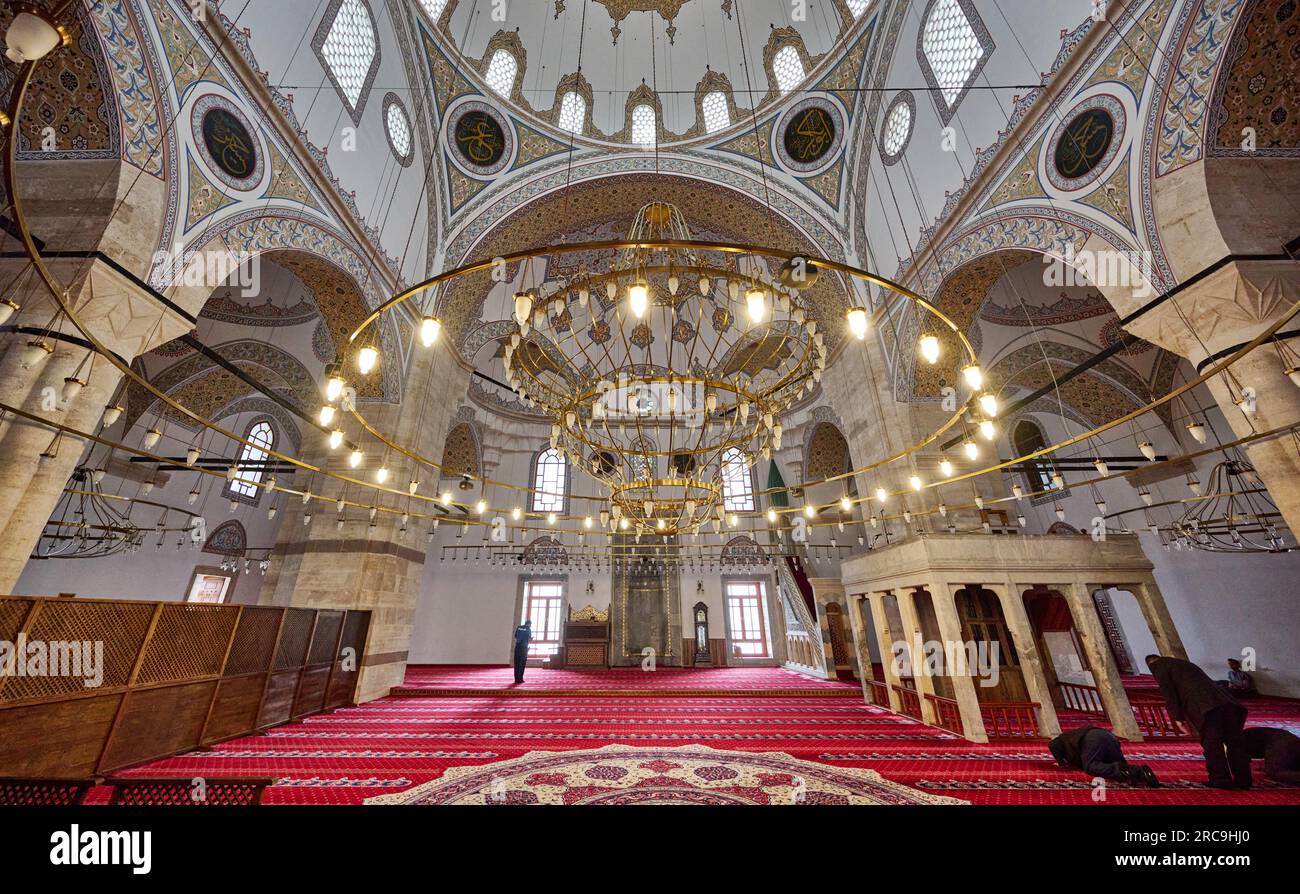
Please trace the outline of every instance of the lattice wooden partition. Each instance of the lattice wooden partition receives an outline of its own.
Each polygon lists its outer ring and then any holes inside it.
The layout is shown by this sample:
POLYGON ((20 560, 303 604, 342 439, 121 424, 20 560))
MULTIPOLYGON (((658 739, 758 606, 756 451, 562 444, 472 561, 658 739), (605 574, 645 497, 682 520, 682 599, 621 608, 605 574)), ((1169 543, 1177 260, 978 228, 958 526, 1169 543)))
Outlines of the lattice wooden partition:
MULTIPOLYGON (((0 777, 64 779, 84 779, 240 735, 351 702, 369 623, 369 612, 138 601, 0 597, 0 638, 10 643, 87 644, 92 651, 103 650, 102 679, 88 687, 84 667, 72 660, 70 674, 0 675, 0 777)), ((70 657, 87 657, 83 647, 66 653, 70 657)))

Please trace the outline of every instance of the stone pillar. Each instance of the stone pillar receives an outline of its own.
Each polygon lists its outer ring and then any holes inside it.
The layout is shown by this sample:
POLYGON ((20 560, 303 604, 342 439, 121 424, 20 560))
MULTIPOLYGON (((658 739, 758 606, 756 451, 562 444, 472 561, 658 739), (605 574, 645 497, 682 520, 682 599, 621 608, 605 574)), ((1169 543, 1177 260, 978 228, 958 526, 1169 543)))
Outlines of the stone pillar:
POLYGON ((985 584, 985 588, 995 593, 1001 606, 1004 619, 1015 646, 1030 699, 1039 704, 1038 719, 1040 732, 1046 736, 1053 737, 1062 732, 1044 667, 1043 657, 1040 652, 1024 602, 1022 586, 1013 583, 1007 585, 985 584))
POLYGON ((870 678, 870 655, 861 614, 863 603, 868 598, 861 594, 852 594, 845 597, 845 612, 848 616, 853 641, 852 648, 855 663, 859 669, 859 679, 861 683, 864 699, 868 704, 872 704, 869 688, 867 682, 870 678))
MULTIPOLYGON (((1206 367, 1247 344, 1283 317, 1300 298, 1300 263, 1289 261, 1244 261, 1225 265, 1142 316, 1127 327, 1130 332, 1206 367)), ((1236 437, 1300 423, 1300 390, 1286 377, 1286 364, 1272 343, 1266 342, 1206 383, 1236 437), (1235 402, 1245 387, 1255 391, 1254 411, 1246 414, 1235 402)), ((1292 531, 1300 530, 1300 456, 1289 436, 1252 442, 1244 451, 1292 531)), ((1300 314, 1282 325, 1282 333, 1300 329, 1300 314)), ((1300 338, 1283 339, 1290 350, 1300 354, 1300 338)))
POLYGON ((901 683, 893 661, 893 643, 902 637, 902 631, 891 631, 885 601, 888 594, 884 592, 875 592, 868 595, 872 617, 882 661, 882 671, 887 688, 890 707, 895 713, 901 713, 901 701, 894 687, 901 683))
MULTIPOLYGON (((0 593, 12 592, 86 446, 86 440, 67 434, 61 439, 56 457, 41 457, 56 434, 50 427, 31 421, 12 417, 0 431, 0 456, 4 457, 0 488, 0 593)), ((103 357, 82 364, 90 350, 71 341, 49 338, 55 352, 28 370, 16 365, 15 377, 0 389, 0 400, 52 422, 90 433, 96 432, 105 407, 122 374, 103 357), (72 401, 62 400, 64 380, 80 368, 79 377, 87 383, 72 401)), ((192 322, 163 305, 99 260, 91 262, 76 286, 68 291, 78 314, 109 350, 128 361, 192 328, 192 322)), ((34 282, 25 297, 25 319, 49 319, 54 305, 43 284, 34 282)), ((11 357, 18 357, 32 336, 13 334, 0 368, 8 368, 11 357)), ((60 281, 71 281, 79 273, 65 264, 51 265, 60 281)), ((65 319, 58 330, 69 338, 80 338, 80 333, 65 319)))
MULTIPOLYGON (((1166 603, 1153 576, 1149 576, 1138 583, 1125 586, 1135 597, 1151 632, 1157 647, 1161 655, 1187 660, 1187 654, 1166 603)), ((1134 656, 1137 661, 1142 661, 1143 656, 1134 656)))
MULTIPOLYGON (((847 610, 844 586, 839 578, 814 577, 809 579, 814 595, 817 611, 818 633, 820 641, 820 653, 814 656, 818 659, 828 679, 836 679, 838 673, 833 651, 833 641, 831 627, 831 619, 826 609, 830 603, 837 603, 841 608, 841 619, 847 610)), ((861 672, 853 640, 856 636, 850 623, 850 628, 841 632, 851 640, 844 643, 848 656, 850 666, 856 674, 861 672)))
POLYGON ((1140 742, 1141 736, 1132 709, 1091 596, 1096 586, 1077 582, 1060 585, 1048 585, 1064 594, 1070 607, 1080 641, 1088 658, 1100 696, 1114 732, 1119 738, 1140 742))
POLYGON ((924 651, 925 635, 915 603, 915 587, 906 587, 895 591, 904 630, 901 637, 907 644, 912 663, 913 679, 921 701, 921 711, 924 722, 937 726, 938 717, 934 705, 926 696, 937 694, 935 690, 933 680, 929 675, 924 663, 924 651))
MULTIPOLYGON (((297 500, 289 501, 260 602, 288 606, 366 609, 372 614, 356 695, 359 702, 384 696, 403 681, 414 613, 424 570, 428 522, 409 525, 406 534, 400 533, 400 514, 379 512, 372 527, 364 509, 349 508, 343 531, 338 530, 333 502, 341 490, 340 483, 319 478, 314 489, 330 501, 313 500, 306 507, 297 500), (311 523, 304 524, 305 513, 312 513, 311 523)), ((370 423, 395 441, 425 456, 438 459, 458 402, 467 392, 468 376, 448 346, 440 345, 429 351, 417 347, 411 356, 404 404, 365 404, 361 410, 370 423)), ((309 431, 303 454, 317 465, 327 464, 349 476, 370 481, 383 459, 381 447, 368 437, 362 440, 367 456, 360 469, 349 469, 342 450, 331 455, 318 433, 309 431)), ((421 484, 421 496, 435 495, 438 473, 426 467, 417 471, 406 457, 389 455, 390 486, 401 491, 414 473, 421 484)), ((381 506, 404 508, 407 498, 348 488, 349 499, 373 499, 381 506)), ((436 515, 435 503, 415 499, 412 510, 436 515)))
MULTIPOLYGON (((952 684, 961 719, 964 737, 973 742, 983 743, 988 741, 982 716, 975 680, 968 667, 962 674, 955 673, 955 668, 948 667, 947 672, 952 684)), ((961 622, 956 610, 955 599, 956 587, 951 585, 943 586, 934 585, 929 588, 941 638, 946 650, 961 648, 964 655, 964 639, 961 622)))

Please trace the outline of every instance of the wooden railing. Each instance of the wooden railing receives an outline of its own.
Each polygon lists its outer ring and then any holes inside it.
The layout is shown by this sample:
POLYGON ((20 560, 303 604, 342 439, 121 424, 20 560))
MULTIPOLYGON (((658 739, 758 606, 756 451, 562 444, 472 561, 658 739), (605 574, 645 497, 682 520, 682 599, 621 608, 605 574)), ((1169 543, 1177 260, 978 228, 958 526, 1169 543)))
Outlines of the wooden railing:
POLYGON ((866 679, 864 683, 870 703, 881 707, 890 708, 890 703, 888 692, 888 687, 886 683, 872 679, 866 679))
POLYGON ((0 676, 0 777, 81 779, 105 776, 119 769, 245 734, 352 702, 369 624, 369 612, 361 611, 116 600, 0 597, 0 640, 68 644, 103 653, 96 681, 84 673, 0 676))
POLYGON ((1083 713, 1105 715, 1105 709, 1098 689, 1094 687, 1083 684, 1064 682, 1059 682, 1058 686, 1065 708, 1083 713))
POLYGON ((925 693, 925 699, 932 705, 936 718, 936 725, 959 735, 964 735, 958 702, 954 699, 944 697, 929 693, 925 693))
POLYGON ((230 777, 204 778, 199 785, 191 778, 147 777, 113 777, 104 781, 113 788, 110 804, 118 805, 149 806, 243 806, 260 804, 265 789, 276 781, 271 778, 252 778, 230 777))
POLYGON ((916 720, 922 720, 922 716, 920 696, 917 690, 895 683, 892 688, 899 698, 901 713, 916 720))
POLYGON ((1030 702, 987 702, 980 705, 986 733, 990 739, 1027 739, 1040 737, 1037 717, 1038 703, 1030 702))
POLYGON ((1178 729, 1168 711, 1167 704, 1161 699, 1150 697, 1130 696, 1132 709, 1139 729, 1144 739, 1188 739, 1192 737, 1178 729))

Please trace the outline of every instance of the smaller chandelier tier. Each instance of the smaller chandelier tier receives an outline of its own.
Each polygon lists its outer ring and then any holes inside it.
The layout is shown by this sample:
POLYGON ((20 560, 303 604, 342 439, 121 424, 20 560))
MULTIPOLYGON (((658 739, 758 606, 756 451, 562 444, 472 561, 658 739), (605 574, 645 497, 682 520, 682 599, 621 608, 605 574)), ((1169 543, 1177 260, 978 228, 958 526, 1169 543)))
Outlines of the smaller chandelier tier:
POLYGON ((796 288, 813 281, 788 264, 780 269, 783 283, 774 278, 769 258, 665 247, 692 239, 686 222, 675 206, 655 202, 637 211, 627 242, 655 243, 654 247, 623 249, 605 265, 515 296, 515 331, 503 353, 510 385, 552 419, 551 443, 607 487, 612 507, 602 522, 608 526, 670 534, 696 530, 710 518, 716 526, 725 518, 722 482, 726 471, 765 458, 781 446, 782 415, 820 380, 828 357, 823 336, 796 288))
POLYGON ((1250 463, 1239 457, 1227 459, 1216 464, 1210 473, 1206 499, 1191 502, 1188 509, 1171 525, 1174 545, 1212 552, 1281 552, 1287 550, 1285 540, 1277 525, 1285 526, 1285 522, 1250 463))

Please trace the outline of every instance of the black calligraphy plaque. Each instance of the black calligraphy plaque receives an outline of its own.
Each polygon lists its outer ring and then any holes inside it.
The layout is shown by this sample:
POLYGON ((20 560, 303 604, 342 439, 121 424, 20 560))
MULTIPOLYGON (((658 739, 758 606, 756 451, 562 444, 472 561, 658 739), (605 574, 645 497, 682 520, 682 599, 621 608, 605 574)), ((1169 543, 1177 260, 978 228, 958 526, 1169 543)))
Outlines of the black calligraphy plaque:
POLYGON ((219 106, 210 109, 203 115, 201 129, 202 137, 212 163, 234 180, 245 181, 252 179, 258 171, 258 160, 255 142, 243 122, 228 110, 219 106))
POLYGON ((1053 161, 1057 173, 1068 180, 1076 180, 1085 177, 1105 160, 1115 136, 1115 120, 1105 108, 1093 107, 1083 111, 1069 121, 1057 143, 1053 161))
POLYGON ((783 143, 785 151, 789 158, 799 165, 814 165, 827 155, 835 145, 836 125, 833 116, 824 108, 814 105, 799 111, 790 118, 783 133, 783 143))
POLYGON ((455 142, 458 150, 468 163, 479 168, 492 168, 500 162, 507 148, 506 137, 500 125, 491 115, 479 110, 471 110, 460 116, 455 125, 455 142))

